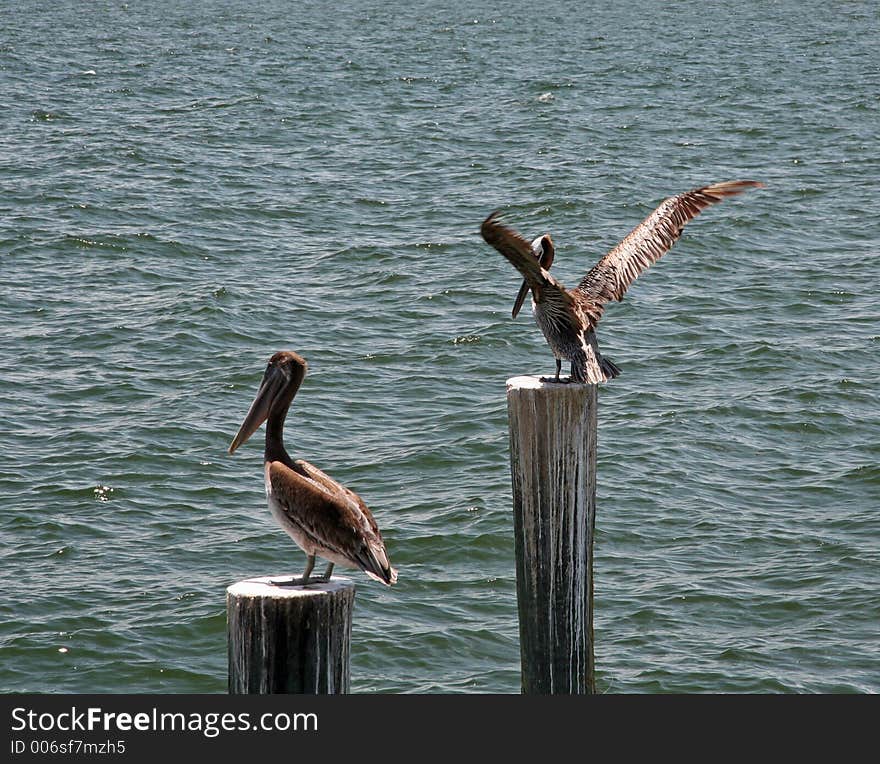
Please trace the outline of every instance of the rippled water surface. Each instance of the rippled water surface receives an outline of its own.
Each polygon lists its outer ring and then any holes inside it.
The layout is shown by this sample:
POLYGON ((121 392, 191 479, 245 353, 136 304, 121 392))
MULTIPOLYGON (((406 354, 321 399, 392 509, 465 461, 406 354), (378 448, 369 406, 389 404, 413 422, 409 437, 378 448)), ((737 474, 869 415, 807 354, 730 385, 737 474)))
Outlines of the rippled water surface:
POLYGON ((288 447, 359 492, 374 510, 401 579, 390 591, 359 574, 351 670, 357 692, 518 692, 519 674, 505 380, 518 373, 552 373, 554 360, 527 311, 510 320, 517 275, 478 235, 479 221, 497 207, 529 237, 550 230, 558 246, 554 273, 569 286, 664 197, 707 182, 752 177, 768 185, 704 212, 670 253, 607 311, 599 332, 604 351, 624 372, 600 391, 595 627, 598 687, 604 692, 877 692, 880 688, 880 312, 878 308, 880 24, 873 4, 800 2, 468 3, 182 2, 19 2, 5 6, 0 39, 0 444, 2 596, 0 600, 0 690, 51 692, 225 692, 225 587, 240 578, 300 570, 304 557, 273 523, 263 497, 260 436, 231 457, 225 454, 273 351, 289 347, 307 356, 311 370, 287 420, 288 447))

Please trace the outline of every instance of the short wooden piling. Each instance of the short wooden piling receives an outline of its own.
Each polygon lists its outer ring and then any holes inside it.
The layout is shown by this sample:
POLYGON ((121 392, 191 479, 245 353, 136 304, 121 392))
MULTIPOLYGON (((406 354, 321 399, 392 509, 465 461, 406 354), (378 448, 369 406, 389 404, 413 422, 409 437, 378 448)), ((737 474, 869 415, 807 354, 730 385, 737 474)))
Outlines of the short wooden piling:
POLYGON ((597 385, 545 382, 534 376, 517 376, 507 381, 520 641, 523 694, 591 694, 595 692, 592 618, 593 614, 593 589, 592 568, 595 515, 597 428, 597 385))
POLYGON ((328 583, 314 583, 304 587, 272 583, 291 579, 289 575, 256 578, 238 582, 227 589, 228 668, 228 690, 230 694, 346 694, 350 686, 350 644, 355 585, 349 578, 333 577, 328 583))

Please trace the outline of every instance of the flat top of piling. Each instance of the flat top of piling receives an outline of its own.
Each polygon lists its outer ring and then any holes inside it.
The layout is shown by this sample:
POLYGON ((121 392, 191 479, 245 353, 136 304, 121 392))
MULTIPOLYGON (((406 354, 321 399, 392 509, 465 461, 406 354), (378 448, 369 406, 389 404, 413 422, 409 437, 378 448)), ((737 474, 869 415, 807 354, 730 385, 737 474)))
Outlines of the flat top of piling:
POLYGON ((559 382, 554 381, 553 377, 541 375, 521 375, 512 377, 507 380, 507 389, 535 389, 571 387, 583 386, 578 383, 569 383, 569 375, 561 376, 559 382))
POLYGON ((239 597, 263 597, 288 598, 318 596, 354 588, 355 584, 351 579, 344 577, 332 576, 329 582, 312 582, 304 586, 296 583, 300 576, 289 574, 257 577, 240 581, 227 588, 227 593, 239 597))

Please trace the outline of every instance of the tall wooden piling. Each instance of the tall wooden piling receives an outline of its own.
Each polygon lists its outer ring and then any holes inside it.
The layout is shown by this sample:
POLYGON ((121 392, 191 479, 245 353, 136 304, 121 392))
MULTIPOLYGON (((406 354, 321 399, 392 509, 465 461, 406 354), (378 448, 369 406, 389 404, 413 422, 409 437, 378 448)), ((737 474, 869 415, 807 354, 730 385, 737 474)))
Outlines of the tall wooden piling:
POLYGON ((545 382, 536 376, 518 376, 507 381, 521 661, 523 694, 591 694, 595 692, 593 638, 593 534, 595 519, 597 427, 597 385, 545 382))
POLYGON ((346 694, 350 686, 350 644, 355 585, 349 578, 333 577, 328 583, 316 583, 305 586, 280 585, 272 582, 290 580, 289 576, 255 578, 239 582, 227 588, 228 670, 228 690, 230 694, 346 694))

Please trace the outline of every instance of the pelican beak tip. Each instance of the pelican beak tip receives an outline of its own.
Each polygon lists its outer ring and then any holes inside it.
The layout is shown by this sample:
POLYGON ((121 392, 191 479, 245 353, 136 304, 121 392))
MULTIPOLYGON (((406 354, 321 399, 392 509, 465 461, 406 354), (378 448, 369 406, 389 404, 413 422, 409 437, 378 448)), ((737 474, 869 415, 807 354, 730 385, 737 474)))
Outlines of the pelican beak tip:
POLYGON ((523 281, 523 282, 517 295, 512 310, 512 318, 516 318, 521 309, 529 290, 529 286, 527 281, 523 281))

